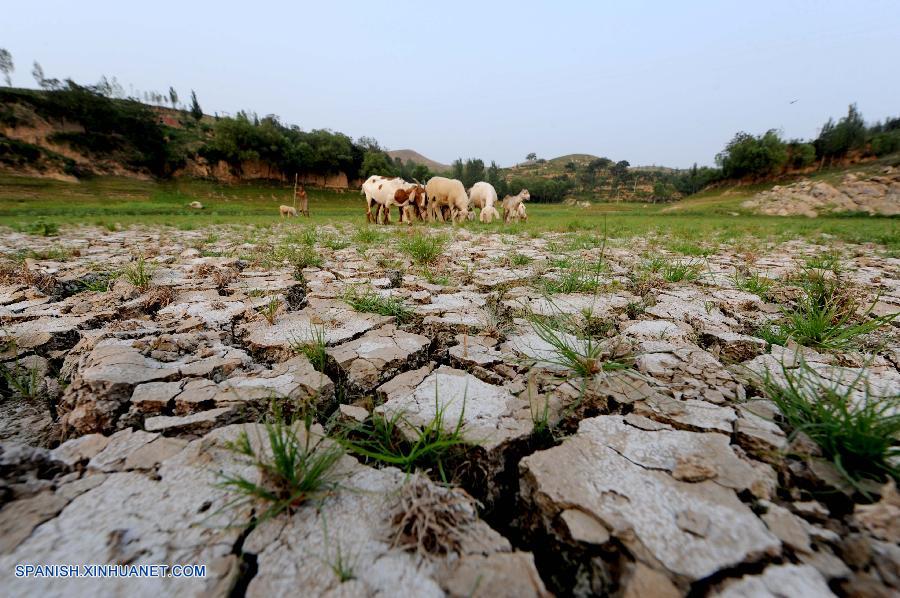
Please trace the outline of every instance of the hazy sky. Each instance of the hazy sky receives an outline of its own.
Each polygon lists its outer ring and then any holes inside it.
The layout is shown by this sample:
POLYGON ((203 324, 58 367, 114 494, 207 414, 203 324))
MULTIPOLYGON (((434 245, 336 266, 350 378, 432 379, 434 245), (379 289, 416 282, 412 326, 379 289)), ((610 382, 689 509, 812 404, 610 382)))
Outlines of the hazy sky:
POLYGON ((368 134, 390 149, 411 148, 444 163, 458 157, 479 157, 509 166, 531 151, 548 158, 577 151, 628 160, 634 165, 659 164, 682 167, 713 162, 714 156, 738 129, 756 133, 779 127, 787 137, 814 137, 826 117, 844 115, 848 103, 855 101, 868 121, 900 113, 900 1, 652 1, 384 2, 298 2, 102 1, 12 0, 5 2, 0 21, 0 46, 11 51, 16 65, 13 84, 32 86, 31 63, 39 60, 47 76, 93 83, 104 73, 138 89, 165 92, 172 84, 185 99, 194 88, 206 113, 250 109, 262 115, 273 113, 306 129, 327 127, 357 137, 368 134))

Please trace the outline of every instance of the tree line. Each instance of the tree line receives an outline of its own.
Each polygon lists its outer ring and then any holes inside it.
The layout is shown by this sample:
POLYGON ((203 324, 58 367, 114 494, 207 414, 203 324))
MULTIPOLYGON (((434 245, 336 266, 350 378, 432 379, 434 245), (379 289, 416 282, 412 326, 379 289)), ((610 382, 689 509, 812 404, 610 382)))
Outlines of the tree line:
POLYGON ((836 121, 830 117, 823 125, 818 136, 812 140, 802 140, 796 139, 785 141, 777 130, 771 129, 760 135, 754 135, 744 132, 737 133, 716 157, 722 179, 763 179, 816 165, 821 166, 832 165, 855 155, 859 157, 873 156, 880 157, 900 150, 900 117, 892 118, 867 126, 855 104, 851 104, 846 115, 836 121))

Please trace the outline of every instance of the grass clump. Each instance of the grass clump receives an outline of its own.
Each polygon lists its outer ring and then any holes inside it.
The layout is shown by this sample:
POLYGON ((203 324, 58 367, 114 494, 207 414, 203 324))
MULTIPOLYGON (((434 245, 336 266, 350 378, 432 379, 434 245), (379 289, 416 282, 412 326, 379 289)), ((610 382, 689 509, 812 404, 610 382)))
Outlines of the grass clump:
POLYGON ((791 307, 783 310, 782 322, 762 329, 758 335, 771 344, 785 346, 790 339, 801 345, 829 350, 842 350, 857 347, 860 337, 888 324, 898 316, 900 312, 873 317, 871 313, 877 302, 876 298, 860 316, 856 315, 862 306, 854 297, 851 291, 838 276, 830 277, 816 271, 807 271, 805 279, 800 282, 800 295, 791 307))
POLYGON ((427 267, 422 268, 422 274, 428 283, 443 286, 448 286, 450 283, 450 277, 444 272, 440 272, 427 267))
POLYGON ((257 309, 257 310, 271 326, 276 322, 277 315, 282 305, 281 300, 277 297, 272 296, 267 302, 257 309))
POLYGON ((442 254, 446 243, 446 238, 439 235, 433 235, 418 234, 402 239, 399 244, 400 250, 410 256, 416 263, 423 264, 434 264, 442 254))
POLYGON ((774 281, 763 276, 758 272, 749 271, 743 272, 739 270, 735 270, 732 280, 737 289, 754 294, 764 299, 768 297, 774 285, 774 281))
POLYGON ((39 217, 34 221, 24 225, 19 228, 20 232, 25 232, 32 235, 36 235, 46 237, 55 236, 58 234, 59 228, 58 224, 39 217))
POLYGON ((256 443, 252 442, 246 430, 242 431, 236 440, 228 444, 227 448, 241 457, 246 463, 255 467, 259 473, 258 481, 238 475, 222 474, 223 479, 220 485, 239 496, 228 504, 234 506, 250 502, 263 505, 257 520, 261 522, 285 512, 291 514, 306 502, 322 499, 336 488, 339 475, 333 470, 344 453, 340 445, 324 441, 313 440, 311 431, 312 417, 310 413, 303 422, 304 428, 301 435, 297 426, 278 418, 265 423, 265 439, 259 434, 256 443))
POLYGON ((393 316, 401 323, 410 320, 412 316, 412 312, 402 301, 389 296, 383 296, 368 288, 362 291, 358 287, 352 286, 344 293, 343 300, 357 311, 371 313, 375 313, 386 316, 393 316))
POLYGON ((11 350, 15 355, 13 362, 0 364, 0 395, 6 394, 27 400, 33 400, 39 398, 46 389, 40 369, 27 357, 20 359, 15 340, 11 340, 7 343, 0 342, 0 347, 4 350, 11 350))
POLYGON ((286 260, 299 272, 308 267, 321 267, 323 263, 322 258, 313 246, 305 244, 297 246, 282 245, 275 248, 275 258, 280 262, 286 260))
POLYGON ((425 557, 440 556, 460 552, 464 541, 467 528, 477 521, 477 506, 473 498, 460 489, 443 487, 415 475, 409 479, 399 491, 397 504, 391 516, 393 531, 392 547, 410 551, 425 557))
POLYGON ((337 236, 339 235, 327 234, 322 239, 322 243, 327 247, 335 251, 343 249, 350 246, 351 242, 345 237, 337 236))
POLYGON ((385 238, 384 234, 372 227, 364 227, 357 229, 353 237, 354 242, 361 245, 369 245, 380 242, 385 238))
POLYGON ((147 262, 143 256, 138 256, 138 258, 125 267, 122 273, 126 280, 142 292, 146 291, 150 286, 155 266, 151 262, 147 262))
POLYGON ((447 404, 441 405, 435 388, 435 414, 432 419, 423 425, 414 425, 401 410, 390 416, 376 413, 363 423, 345 425, 342 443, 347 451, 358 456, 365 462, 374 462, 397 467, 410 474, 417 469, 436 470, 442 481, 450 483, 445 466, 448 460, 457 455, 468 444, 462 434, 465 400, 458 419, 449 430, 445 426, 447 404))
POLYGON ((557 279, 543 279, 543 285, 546 292, 550 294, 563 293, 591 293, 597 291, 603 284, 601 275, 606 269, 606 264, 601 260, 592 264, 582 260, 580 261, 567 261, 564 270, 557 279))
POLYGON ((662 277, 665 281, 673 283, 685 281, 693 281, 699 279, 702 269, 702 264, 698 262, 688 261, 667 261, 659 272, 662 277))
POLYGON ((581 339, 565 330, 565 326, 558 321, 536 318, 532 322, 532 328, 539 338, 552 347, 551 354, 532 358, 538 361, 562 367, 575 372, 581 377, 587 378, 602 372, 619 370, 627 368, 631 365, 624 360, 613 358, 607 346, 602 342, 592 338, 581 339))
POLYGON ((763 392, 775 403, 782 415, 792 437, 801 432, 810 437, 822 450, 823 454, 854 487, 866 494, 860 483, 867 479, 882 483, 889 477, 900 482, 900 469, 897 464, 900 451, 900 396, 877 396, 872 392, 863 370, 851 381, 828 380, 820 376, 802 360, 797 369, 789 369, 782 364, 781 376, 776 377, 767 371, 761 382, 763 392))
POLYGON ((510 263, 514 266, 524 266, 529 264, 533 262, 533 258, 527 255, 519 253, 514 253, 510 258, 510 263))
POLYGON ((310 337, 306 340, 295 339, 291 344, 292 348, 296 353, 305 355, 317 371, 323 372, 325 368, 327 357, 326 351, 327 347, 324 328, 323 326, 311 328, 310 333, 310 337))

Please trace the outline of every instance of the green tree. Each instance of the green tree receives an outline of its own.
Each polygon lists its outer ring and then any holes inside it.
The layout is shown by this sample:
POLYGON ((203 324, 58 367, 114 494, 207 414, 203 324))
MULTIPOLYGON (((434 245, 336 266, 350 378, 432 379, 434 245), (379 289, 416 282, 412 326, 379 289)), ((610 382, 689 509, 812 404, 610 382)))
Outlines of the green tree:
POLYGON ((799 140, 792 140, 787 145, 787 149, 788 157, 787 162, 790 167, 794 169, 802 169, 814 163, 816 158, 816 151, 813 144, 799 140))
POLYGON ((191 102, 190 111, 191 115, 195 120, 199 122, 203 116, 203 112, 198 102, 196 94, 193 89, 191 92, 191 102))
POLYGON ((851 104, 848 108, 848 114, 835 123, 831 118, 824 124, 817 139, 814 143, 818 157, 832 160, 845 157, 851 150, 860 149, 864 146, 866 139, 866 129, 864 121, 855 104, 851 104))
POLYGON ((628 172, 630 165, 627 160, 622 160, 616 163, 611 167, 611 172, 614 177, 618 179, 625 179, 628 172))
POLYGON ((0 48, 0 70, 3 74, 6 82, 6 85, 12 87, 10 74, 14 71, 14 63, 10 52, 4 48, 0 48))
POLYGON ((175 109, 179 98, 177 91, 171 85, 168 91, 168 97, 173 109, 175 109))
POLYGON ((760 136, 754 136, 745 132, 740 132, 728 143, 723 151, 716 156, 716 161, 721 166, 724 177, 735 179, 748 176, 755 177, 766 177, 781 171, 787 162, 788 156, 786 145, 781 139, 777 132, 773 129, 760 136))
POLYGON ((395 164, 385 152, 381 151, 367 151, 364 155, 360 171, 360 177, 365 179, 372 175, 391 176, 397 176, 397 170, 395 164))
POLYGON ((525 161, 535 161, 537 158, 537 154, 534 152, 530 152, 532 153, 527 154, 525 159, 527 160, 525 161))

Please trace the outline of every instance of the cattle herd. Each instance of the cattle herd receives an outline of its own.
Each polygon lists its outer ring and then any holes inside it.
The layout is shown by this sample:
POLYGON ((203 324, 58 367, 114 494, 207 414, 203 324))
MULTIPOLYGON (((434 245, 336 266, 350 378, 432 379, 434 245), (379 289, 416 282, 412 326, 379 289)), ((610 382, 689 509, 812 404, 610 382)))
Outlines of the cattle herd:
POLYGON ((479 217, 480 222, 489 223, 501 217, 497 209, 498 204, 503 211, 503 222, 527 220, 527 214, 523 202, 531 199, 528 190, 524 189, 514 196, 506 196, 500 203, 494 186, 486 182, 477 182, 467 191, 461 181, 438 176, 433 177, 423 185, 417 181, 411 184, 399 177, 387 177, 372 174, 361 186, 366 199, 366 215, 369 222, 377 223, 380 216, 382 224, 391 224, 390 213, 394 206, 399 208, 400 221, 410 224, 417 219, 430 222, 437 221, 461 222, 475 219, 475 209, 480 210, 479 217))

